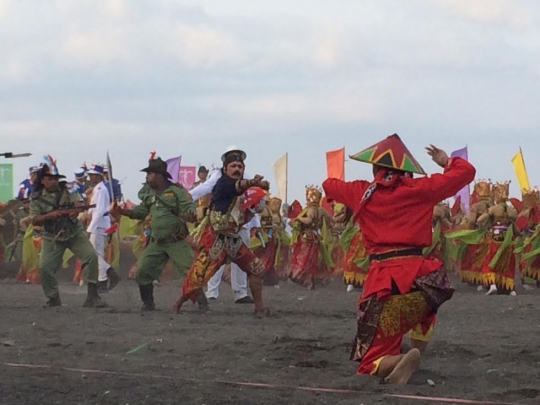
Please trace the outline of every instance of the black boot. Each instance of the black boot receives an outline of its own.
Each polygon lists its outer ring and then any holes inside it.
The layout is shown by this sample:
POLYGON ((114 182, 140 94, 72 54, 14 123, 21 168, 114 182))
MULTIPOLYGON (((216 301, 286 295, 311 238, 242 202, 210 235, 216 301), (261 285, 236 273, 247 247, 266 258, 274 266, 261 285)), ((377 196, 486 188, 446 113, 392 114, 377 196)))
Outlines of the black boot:
POLYGON ((56 296, 49 298, 44 307, 47 308, 58 307, 62 305, 61 302, 59 295, 56 295, 56 296))
POLYGON ((109 291, 113 290, 119 283, 121 279, 118 273, 111 267, 107 271, 108 280, 110 281, 109 287, 109 291))
POLYGON ((210 309, 209 306, 208 301, 202 289, 201 289, 197 297, 197 303, 199 307, 199 310, 206 312, 210 309))
POLYGON ((153 311, 156 309, 154 301, 153 292, 153 288, 154 288, 152 283, 145 285, 139 285, 139 287, 141 299, 143 303, 141 310, 144 311, 153 311))
POLYGON ((107 305, 103 300, 102 302, 101 298, 98 293, 98 288, 96 283, 88 283, 87 296, 87 297, 83 305, 83 307, 90 308, 102 308, 107 307, 107 305))

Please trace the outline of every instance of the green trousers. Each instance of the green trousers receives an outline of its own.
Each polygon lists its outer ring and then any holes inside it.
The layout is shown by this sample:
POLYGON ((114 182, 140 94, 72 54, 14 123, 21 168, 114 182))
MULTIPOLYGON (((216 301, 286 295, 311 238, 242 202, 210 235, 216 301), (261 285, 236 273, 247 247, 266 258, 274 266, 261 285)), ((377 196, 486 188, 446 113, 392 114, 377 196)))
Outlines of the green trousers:
POLYGON ((63 256, 66 249, 71 250, 75 256, 80 260, 82 267, 82 273, 86 281, 90 283, 97 283, 98 275, 98 260, 95 251, 88 238, 85 232, 81 230, 71 238, 65 241, 52 240, 50 237, 44 237, 42 241, 42 248, 40 256, 40 272, 41 284, 46 297, 51 298, 59 296, 58 285, 55 274, 57 270, 61 268, 63 263, 63 256))
POLYGON ((172 259, 176 270, 181 278, 186 275, 193 261, 193 252, 191 246, 187 243, 182 241, 171 243, 166 243, 150 242, 143 252, 138 262, 135 279, 139 285, 146 285, 151 283, 159 278, 168 260, 172 259))

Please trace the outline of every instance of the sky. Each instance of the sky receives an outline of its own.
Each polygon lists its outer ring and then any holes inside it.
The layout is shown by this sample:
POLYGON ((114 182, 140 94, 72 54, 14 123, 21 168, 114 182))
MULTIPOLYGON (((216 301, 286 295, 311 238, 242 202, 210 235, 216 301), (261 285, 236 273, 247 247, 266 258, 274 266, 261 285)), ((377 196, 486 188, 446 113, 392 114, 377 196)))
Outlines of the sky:
MULTIPOLYGON (((396 132, 428 173, 440 170, 423 151, 431 142, 448 152, 468 146, 470 161, 477 167, 477 179, 512 180, 511 195, 520 194, 510 160, 521 146, 532 185, 540 185, 540 101, 540 3, 536 0, 338 0, 179 1, 175 0, 0 0, 0 152, 32 152, 34 156, 14 161, 16 184, 26 177, 28 167, 40 163, 45 153, 57 158, 59 170, 71 178, 82 162, 103 163, 109 150, 117 178, 122 181, 125 196, 135 201, 150 151, 165 159, 183 155, 183 164, 212 166, 219 163, 222 152, 232 144, 247 151, 246 171, 274 181, 272 163, 287 151, 289 155, 289 200, 304 200, 304 185, 321 183, 326 177, 325 151, 346 147, 346 154, 353 154, 396 132)), ((350 159, 346 163, 346 179, 371 178, 370 166, 350 159)))

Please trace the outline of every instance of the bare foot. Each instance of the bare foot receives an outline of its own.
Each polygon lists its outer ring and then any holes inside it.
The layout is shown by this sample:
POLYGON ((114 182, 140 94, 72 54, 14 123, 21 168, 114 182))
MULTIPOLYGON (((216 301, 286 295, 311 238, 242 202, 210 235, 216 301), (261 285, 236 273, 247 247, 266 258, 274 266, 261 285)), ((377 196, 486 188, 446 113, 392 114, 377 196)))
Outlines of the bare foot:
POLYGON ((420 351, 417 349, 411 349, 400 361, 394 369, 390 374, 384 381, 388 384, 393 384, 406 385, 413 373, 419 368, 420 360, 420 351))
POLYGON ((257 318, 271 317, 272 315, 271 311, 269 308, 265 308, 262 310, 255 310, 254 312, 254 316, 257 318))

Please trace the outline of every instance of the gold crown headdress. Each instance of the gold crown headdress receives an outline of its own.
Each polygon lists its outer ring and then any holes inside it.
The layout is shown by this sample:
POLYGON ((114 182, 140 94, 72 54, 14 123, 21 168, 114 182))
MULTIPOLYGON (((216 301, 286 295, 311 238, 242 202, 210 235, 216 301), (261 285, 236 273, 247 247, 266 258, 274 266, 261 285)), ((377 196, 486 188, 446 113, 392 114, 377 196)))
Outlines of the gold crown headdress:
POLYGON ((323 191, 319 186, 311 185, 305 186, 306 190, 306 201, 309 203, 315 204, 319 205, 322 199, 323 191))
POLYGON ((492 187, 492 197, 494 202, 496 203, 503 202, 507 200, 509 196, 509 190, 510 182, 512 181, 507 181, 503 182, 496 182, 492 187))
POLYGON ((477 195, 481 199, 491 198, 492 194, 492 183, 490 179, 486 180, 480 179, 482 180, 478 180, 474 186, 474 190, 477 195))
POLYGON ((522 193, 522 198, 523 204, 525 208, 530 208, 537 205, 540 201, 540 195, 539 191, 537 187, 533 188, 535 189, 529 190, 523 190, 522 193))

